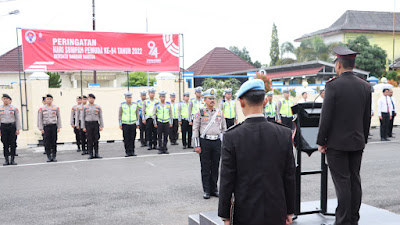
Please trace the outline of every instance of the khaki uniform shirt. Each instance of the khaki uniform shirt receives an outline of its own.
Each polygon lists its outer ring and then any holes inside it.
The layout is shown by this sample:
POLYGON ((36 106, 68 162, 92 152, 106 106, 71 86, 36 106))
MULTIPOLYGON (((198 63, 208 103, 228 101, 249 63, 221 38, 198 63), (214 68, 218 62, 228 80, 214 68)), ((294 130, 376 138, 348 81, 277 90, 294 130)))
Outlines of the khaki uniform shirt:
POLYGON ((75 126, 79 127, 81 129, 83 129, 79 126, 81 126, 82 122, 81 121, 81 116, 83 112, 83 109, 85 105, 81 104, 79 105, 78 105, 76 110, 75 113, 75 126))
POLYGON ((208 108, 203 108, 204 114, 204 116, 201 116, 200 111, 195 114, 193 122, 193 134, 194 146, 199 148, 200 144, 200 136, 205 135, 220 135, 221 137, 222 133, 226 130, 226 122, 223 115, 222 111, 218 109, 209 110, 208 108), (208 130, 206 134, 204 134, 205 129, 209 123, 215 113, 217 113, 217 115, 215 121, 208 130))
POLYGON ((60 108, 54 105, 49 106, 47 105, 43 105, 39 110, 39 126, 38 124, 39 130, 43 130, 43 127, 47 125, 56 124, 58 129, 62 127, 61 123, 60 108))
POLYGON ((100 106, 96 104, 90 105, 92 104, 88 104, 83 107, 83 111, 81 115, 82 127, 82 129, 86 128, 85 126, 85 122, 88 121, 98 121, 99 123, 100 128, 103 128, 104 126, 102 112, 102 110, 100 106))
POLYGON ((19 130, 21 129, 21 124, 19 111, 15 106, 11 105, 6 106, 2 105, 0 107, 0 122, 3 123, 15 123, 16 129, 19 130))
POLYGON ((79 108, 79 105, 74 105, 71 110, 70 119, 70 125, 77 126, 75 125, 76 123, 76 112, 79 108))

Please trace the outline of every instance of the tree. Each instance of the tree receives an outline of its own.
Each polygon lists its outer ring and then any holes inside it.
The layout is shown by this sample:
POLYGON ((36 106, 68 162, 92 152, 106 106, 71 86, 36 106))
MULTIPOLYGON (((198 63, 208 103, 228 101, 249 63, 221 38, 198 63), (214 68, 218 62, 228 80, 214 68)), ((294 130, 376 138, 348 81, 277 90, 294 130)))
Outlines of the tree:
POLYGON ((47 72, 47 73, 49 76, 49 88, 60 88, 61 86, 62 78, 61 80, 60 76, 58 72, 51 73, 53 72, 47 72))
POLYGON ((294 45, 290 42, 285 42, 283 43, 282 44, 280 50, 281 51, 280 56, 281 59, 284 58, 284 54, 286 54, 285 58, 288 58, 288 54, 293 54, 295 53, 295 49, 294 45))
MULTIPOLYGON (((129 75, 129 86, 135 86, 133 87, 143 86, 147 86, 147 73, 143 71, 137 71, 133 72, 130 72, 129 75)), ((152 77, 149 77, 149 86, 153 86, 153 83, 156 82, 156 79, 152 77)), ((124 82, 122 85, 123 87, 127 87, 128 86, 128 82, 124 82)))
POLYGON ((271 66, 272 66, 276 65, 279 59, 280 54, 279 51, 279 40, 278 35, 277 28, 275 24, 276 23, 273 23, 272 32, 271 40, 270 55, 271 60, 270 65, 271 66))
POLYGON ((262 64, 258 61, 252 62, 249 51, 245 48, 247 47, 243 47, 241 51, 237 46, 230 46, 229 49, 230 51, 241 58, 246 61, 250 64, 258 68, 260 68, 262 64))
POLYGON ((356 59, 356 68, 367 71, 369 71, 371 76, 375 76, 381 78, 384 73, 386 64, 386 60, 387 56, 386 51, 381 48, 377 45, 371 46, 366 36, 362 35, 355 39, 350 41, 345 45, 352 50, 360 53, 356 59))
POLYGON ((203 90, 206 90, 212 88, 217 90, 217 98, 221 98, 225 88, 230 88, 232 89, 232 96, 234 96, 239 88, 240 88, 241 82, 237 79, 233 78, 225 79, 226 80, 219 79, 207 78, 203 80, 202 84, 203 90))
POLYGON ((325 44, 322 37, 318 36, 316 36, 316 37, 302 41, 299 47, 295 49, 294 53, 295 53, 298 62, 305 62, 314 60, 331 61, 334 59, 332 50, 336 45, 337 47, 338 43, 325 44))

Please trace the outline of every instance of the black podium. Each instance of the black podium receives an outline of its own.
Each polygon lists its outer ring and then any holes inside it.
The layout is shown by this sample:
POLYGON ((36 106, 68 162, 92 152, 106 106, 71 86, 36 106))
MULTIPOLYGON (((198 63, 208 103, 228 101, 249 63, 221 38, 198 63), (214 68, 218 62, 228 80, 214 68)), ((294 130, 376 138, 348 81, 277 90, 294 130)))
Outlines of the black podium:
POLYGON ((293 135, 293 139, 296 150, 296 199, 295 218, 300 215, 304 215, 318 213, 320 214, 334 216, 334 214, 327 212, 327 205, 328 199, 327 200, 328 168, 325 162, 325 154, 321 154, 321 166, 320 170, 306 171, 302 171, 302 152, 307 153, 309 157, 314 152, 318 150, 318 145, 316 144, 319 126, 319 122, 322 105, 322 103, 315 103, 311 102, 309 103, 301 103, 292 107, 293 114, 297 115, 294 120, 295 129, 293 135), (301 211, 301 177, 307 175, 314 175, 316 174, 320 174, 321 178, 320 209, 309 211, 301 211))

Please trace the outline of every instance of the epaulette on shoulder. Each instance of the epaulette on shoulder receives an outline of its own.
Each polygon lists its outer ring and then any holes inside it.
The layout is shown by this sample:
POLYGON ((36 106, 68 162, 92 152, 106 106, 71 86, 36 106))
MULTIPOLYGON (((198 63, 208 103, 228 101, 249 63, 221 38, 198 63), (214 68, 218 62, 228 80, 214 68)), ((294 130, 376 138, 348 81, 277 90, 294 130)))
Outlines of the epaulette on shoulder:
POLYGON ((338 76, 335 76, 333 77, 326 82, 327 83, 331 82, 338 78, 338 76))
POLYGON ((240 122, 236 124, 227 129, 226 133, 227 132, 230 131, 234 129, 242 124, 242 122, 240 122))
POLYGON ((159 105, 161 103, 158 102, 154 104, 156 105, 155 106, 159 105))
POLYGON ((166 102, 166 104, 172 104, 170 102, 166 102))

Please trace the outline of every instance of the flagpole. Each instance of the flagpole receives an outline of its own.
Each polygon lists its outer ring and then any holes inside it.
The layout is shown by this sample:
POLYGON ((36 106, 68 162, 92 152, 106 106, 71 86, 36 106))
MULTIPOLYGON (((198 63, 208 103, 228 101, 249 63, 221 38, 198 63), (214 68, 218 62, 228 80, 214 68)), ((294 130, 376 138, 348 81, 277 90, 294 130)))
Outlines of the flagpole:
POLYGON ((394 0, 393 18, 393 49, 392 64, 392 69, 394 72, 395 56, 395 11, 396 3, 395 5, 396 0, 394 0))
MULTIPOLYGON (((146 9, 146 33, 148 33, 148 24, 147 11, 147 7, 146 9)), ((147 71, 147 87, 149 87, 149 71, 147 71)))

